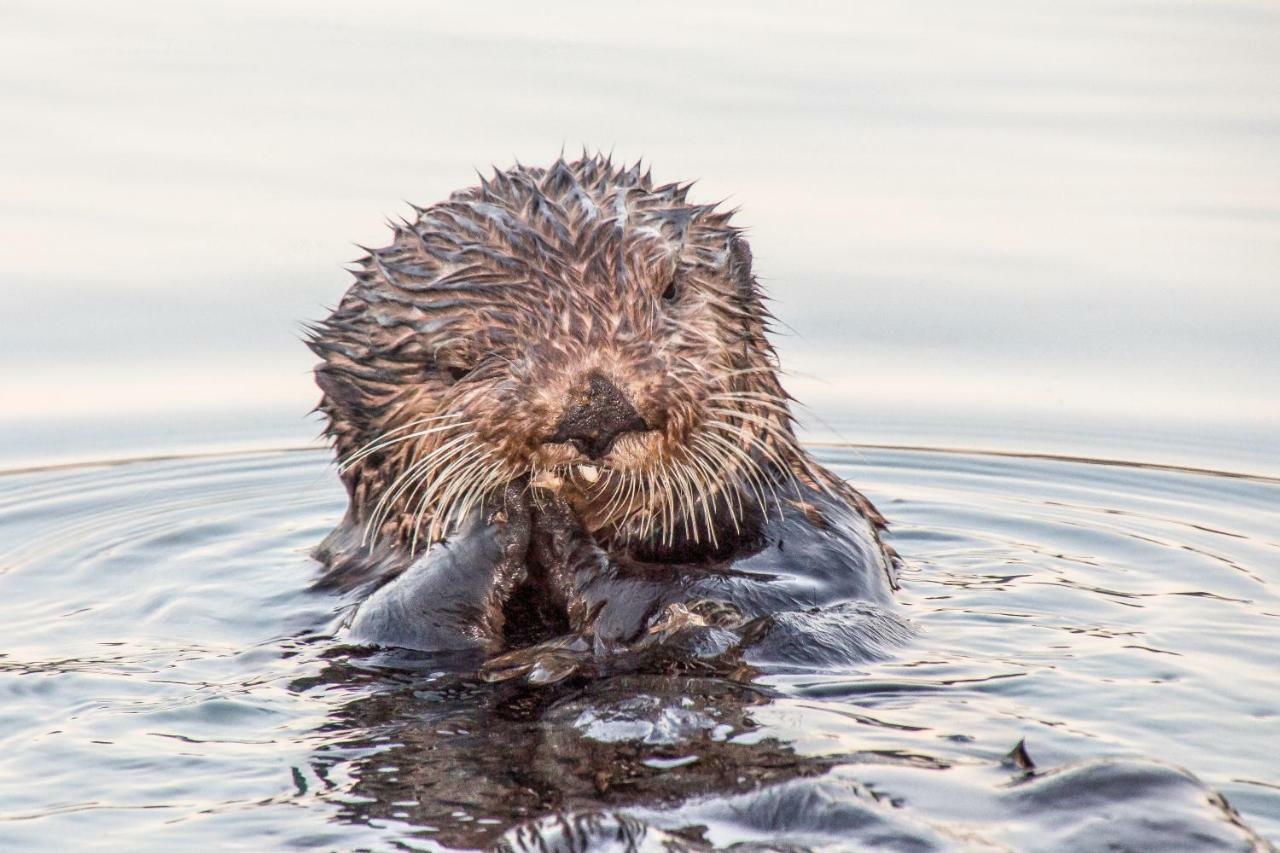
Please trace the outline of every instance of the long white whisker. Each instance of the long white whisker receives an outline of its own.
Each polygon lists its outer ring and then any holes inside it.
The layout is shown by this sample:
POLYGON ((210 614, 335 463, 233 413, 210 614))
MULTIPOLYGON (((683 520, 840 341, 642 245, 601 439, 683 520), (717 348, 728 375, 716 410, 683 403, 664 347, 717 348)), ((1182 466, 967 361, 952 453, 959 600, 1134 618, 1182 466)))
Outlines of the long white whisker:
POLYGON ((722 494, 726 489, 732 487, 726 502, 732 501, 736 504, 738 513, 745 519, 746 515, 743 500, 743 490, 733 483, 739 475, 747 481, 746 485, 753 488, 749 478, 750 473, 738 458, 732 456, 719 447, 710 442, 705 435, 698 435, 693 443, 709 462, 714 462, 721 469, 717 478, 722 484, 720 488, 722 494))
MULTIPOLYGON (((708 492, 708 498, 711 502, 711 508, 714 512, 714 501, 716 497, 723 497, 727 511, 736 533, 741 532, 737 515, 734 509, 733 499, 738 490, 726 494, 725 489, 730 471, 726 470, 717 474, 711 457, 705 452, 705 448, 694 442, 694 450, 690 455, 691 460, 700 469, 703 481, 708 492)), ((715 543, 715 536, 708 517, 708 526, 709 534, 715 543)))
MULTIPOLYGON (((436 501, 432 507, 432 499, 444 481, 453 482, 454 478, 450 477, 446 478, 444 471, 439 471, 426 490, 418 500, 413 515, 413 522, 411 538, 411 553, 416 552, 417 542, 421 534, 424 517, 429 510, 433 510, 433 530, 435 520, 443 510, 443 501, 436 501)), ((447 464, 449 472, 462 465, 463 471, 469 471, 480 455, 476 447, 464 447, 449 456, 443 464, 447 464)), ((428 541, 434 541, 435 537, 430 535, 429 530, 428 541)))
MULTIPOLYGON (((471 433, 452 439, 443 445, 437 447, 405 469, 384 491, 376 506, 368 527, 377 531, 385 519, 385 514, 389 512, 395 501, 413 484, 416 495, 417 487, 430 472, 433 466, 440 465, 440 455, 447 459, 454 454, 456 448, 470 440, 471 433)), ((412 494, 408 500, 412 502, 412 494)))
POLYGON ((615 509, 620 509, 619 502, 622 497, 622 488, 615 487, 613 483, 615 477, 619 479, 625 479, 623 473, 610 469, 606 469, 604 478, 601 483, 602 488, 609 488, 610 499, 599 515, 607 521, 611 520, 614 516, 615 509))
POLYGON ((432 506, 432 499, 442 484, 449 481, 449 473, 469 464, 471 460, 480 454, 481 450, 470 443, 475 434, 459 437, 465 441, 460 445, 451 448, 448 453, 434 460, 428 474, 421 478, 418 484, 406 501, 406 506, 411 505, 416 497, 417 503, 413 513, 413 526, 411 538, 411 551, 416 551, 417 543, 420 535, 423 516, 432 506), (418 497, 418 492, 425 483, 426 487, 418 497))
MULTIPOLYGON (((805 458, 793 435, 774 422, 751 413, 731 411, 712 407, 708 410, 714 414, 738 418, 746 422, 753 424, 791 452, 796 458, 805 458)), ((729 426, 724 421, 715 422, 729 426)))
POLYGON ((481 469, 468 485, 468 493, 459 506, 458 515, 459 524, 475 511, 492 492, 498 486, 509 481, 510 477, 503 467, 501 463, 489 456, 485 461, 489 463, 481 469))
POLYGON ((442 419, 445 415, 438 415, 436 416, 426 416, 414 419, 398 427, 378 434, 363 445, 355 450, 351 455, 362 452, 370 447, 392 436, 417 427, 423 424, 442 419))
POLYGON ((637 487, 642 475, 636 471, 628 471, 627 475, 625 515, 628 520, 634 517, 636 511, 635 500, 637 487))
POLYGON ((719 546, 714 524, 715 498, 719 493, 713 489, 712 483, 698 467, 699 458, 695 450, 688 453, 687 471, 693 484, 698 491, 702 502, 703 512, 707 533, 714 548, 719 546))
POLYGON ((716 406, 709 406, 707 411, 712 413, 755 423, 786 438, 790 438, 790 434, 786 430, 784 426, 776 421, 754 412, 734 409, 727 409, 716 406))
POLYGON ((353 457, 342 463, 338 470, 339 474, 344 473, 349 470, 369 455, 436 433, 455 430, 461 425, 451 424, 419 431, 389 440, 378 447, 371 448, 364 454, 358 457, 353 457))
POLYGON ((710 393, 703 399, 709 403, 732 403, 774 412, 791 420, 794 416, 786 402, 779 400, 776 396, 754 392, 732 392, 728 393, 710 393))
POLYGON ((639 538, 646 541, 651 534, 659 509, 657 503, 656 490, 649 475, 639 475, 636 480, 637 484, 640 515, 639 528, 639 538))
POLYGON ((424 507, 434 506, 434 515, 430 531, 430 538, 434 541, 437 521, 446 508, 446 498, 459 481, 458 477, 472 465, 488 453, 484 448, 472 445, 456 456, 447 465, 437 470, 428 489, 424 491, 420 499, 420 505, 424 507))
MULTIPOLYGON (((747 435, 746 437, 785 472, 790 472, 790 467, 774 448, 762 441, 760 437, 747 435)), ((743 431, 726 422, 715 420, 708 420, 706 425, 726 432, 733 435, 744 435, 743 431)))
POLYGON ((495 466, 491 464, 493 455, 487 451, 480 458, 471 463, 464 473, 456 477, 457 486, 455 492, 447 498, 442 497, 441 502, 443 508, 437 517, 440 522, 440 535, 446 534, 451 527, 463 523, 475 503, 481 496, 478 487, 493 475, 495 466))
POLYGON ((376 542, 377 532, 380 528, 384 515, 390 508, 392 503, 401 492, 428 472, 430 460, 421 460, 405 468, 382 492, 366 524, 360 544, 364 545, 367 541, 371 548, 376 542))
MULTIPOLYGON (((468 433, 457 437, 431 451, 426 458, 433 472, 442 469, 467 453, 474 447, 472 443, 475 437, 475 433, 468 433)), ((424 484, 434 482, 427 477, 422 477, 405 499, 406 506, 413 504, 424 484)))
MULTIPOLYGON (((721 453, 739 460, 738 470, 742 472, 744 477, 756 496, 760 510, 766 516, 768 512, 768 504, 762 490, 769 487, 763 471, 755 460, 744 450, 713 431, 707 431, 699 436, 699 441, 704 441, 719 448, 721 453)), ((776 503, 777 497, 775 490, 774 495, 776 503)))
POLYGON ((774 400, 767 398, 744 397, 713 394, 706 397, 706 402, 713 405, 721 403, 733 403, 742 404, 751 408, 756 408, 771 412, 788 419, 794 417, 789 409, 784 405, 778 403, 774 400))
MULTIPOLYGON (((758 437, 748 435, 730 425, 717 421, 710 421, 705 424, 708 428, 705 433, 708 437, 717 436, 716 430, 721 430, 731 436, 741 438, 745 436, 750 442, 750 446, 760 450, 769 460, 773 462, 779 473, 790 478, 794 481, 795 477, 794 473, 786 463, 765 443, 758 437)), ((750 460, 760 472, 763 480, 772 494, 779 513, 780 519, 783 515, 781 499, 776 488, 774 478, 767 475, 754 460, 750 460)), ((746 451, 729 441, 723 436, 718 436, 722 441, 738 450, 746 458, 750 458, 746 451)))
POLYGON ((660 482, 663 488, 663 496, 664 544, 669 548, 674 542, 675 534, 677 505, 675 477, 672 467, 665 459, 662 463, 662 474, 660 482))
POLYGON ((444 415, 417 419, 403 426, 379 435, 338 462, 339 473, 344 471, 363 458, 386 447, 421 436, 451 428, 456 428, 457 424, 451 424, 420 431, 412 434, 393 438, 391 436, 424 424, 442 420, 458 418, 460 414, 451 413, 444 415))
POLYGON ((437 483, 445 484, 435 501, 435 507, 429 530, 429 539, 434 542, 447 534, 456 502, 471 478, 483 465, 489 451, 475 447, 437 477, 437 483))
MULTIPOLYGON (((695 495, 697 486, 692 477, 692 472, 687 463, 682 462, 678 469, 681 487, 685 494, 688 501, 688 511, 685 516, 686 522, 686 530, 688 530, 688 523, 692 520, 692 532, 695 544, 700 543, 700 537, 698 533, 696 517, 692 519, 690 517, 696 510, 697 499, 695 495)), ((702 508, 705 515, 708 510, 704 500, 702 508)), ((710 520, 708 516, 707 521, 710 527, 710 520)))

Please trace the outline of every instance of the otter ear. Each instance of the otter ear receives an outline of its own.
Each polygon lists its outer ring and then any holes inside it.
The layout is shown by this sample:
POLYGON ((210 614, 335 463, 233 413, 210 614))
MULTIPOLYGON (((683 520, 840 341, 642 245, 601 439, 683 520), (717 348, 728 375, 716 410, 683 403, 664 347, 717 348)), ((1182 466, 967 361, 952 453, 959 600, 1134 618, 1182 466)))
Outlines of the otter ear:
POLYGON ((755 282, 752 272, 752 266, 753 256, 748 243, 745 238, 738 234, 729 239, 729 258, 728 271, 731 279, 737 287, 739 296, 744 299, 749 298, 755 294, 755 282))

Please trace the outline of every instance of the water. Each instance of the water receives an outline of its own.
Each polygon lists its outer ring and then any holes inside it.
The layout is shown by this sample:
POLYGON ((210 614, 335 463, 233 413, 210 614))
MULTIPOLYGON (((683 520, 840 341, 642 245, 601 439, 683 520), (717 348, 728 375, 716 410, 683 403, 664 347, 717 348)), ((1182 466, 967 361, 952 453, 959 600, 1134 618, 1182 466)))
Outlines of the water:
MULTIPOLYGON (((717 844, 751 838, 753 830, 714 811, 756 785, 820 784, 876 796, 851 802, 911 838, 984 839, 1026 848, 1057 837, 1053 801, 1071 802, 1072 786, 1010 812, 1017 771, 1000 762, 1021 738, 1042 772, 1096 759, 1158 761, 1188 770, 1226 799, 1258 833, 1280 840, 1280 779, 1269 744, 1280 742, 1275 634, 1280 620, 1280 480, 1048 459, 900 450, 824 449, 819 458, 866 490, 893 521, 893 543, 908 558, 901 601, 919 634, 894 658, 847 672, 763 672, 746 685, 718 680, 624 679, 521 696, 442 672, 438 661, 388 661, 342 646, 328 636, 342 600, 305 590, 317 567, 306 554, 340 515, 345 503, 322 451, 263 452, 30 471, 0 477, 0 845, 169 849, 197 837, 208 847, 474 846, 553 810, 609 806, 673 830, 683 821, 706 824, 717 844)), ((1200 820, 1230 831, 1197 788, 1165 790, 1161 777, 1130 781, 1110 810, 1117 821, 1200 820)))
POLYGON ((791 784, 812 803, 861 801, 911 839, 939 830, 1023 848, 1062 837, 1046 801, 1076 803, 1065 823, 1103 812, 1149 821, 1216 820, 1203 789, 1140 773, 1106 808, 1071 799, 1071 774, 1038 778, 1055 796, 1033 796, 1000 761, 1021 737, 1042 771, 1108 756, 1181 765, 1228 799, 1261 834, 1280 839, 1275 636, 1280 450, 1280 9, 1270 2, 984 0, 901 4, 818 2, 768 9, 657 0, 638 10, 581 3, 434 6, 393 0, 361 4, 8 1, 0 9, 0 469, 0 536, 0 848, 63 845, 166 850, 197 839, 209 846, 386 847, 434 838, 464 846, 550 809, 619 806, 654 828, 701 821, 718 843, 754 836, 722 809, 751 810, 744 789, 791 784), (303 415, 317 399, 297 324, 323 316, 349 283, 341 265, 389 235, 382 221, 473 181, 472 167, 543 162, 583 144, 649 160, 659 180, 700 179, 693 197, 737 204, 780 324, 777 343, 811 441, 979 449, 983 454, 823 447, 822 456, 880 502, 909 561, 901 602, 921 631, 901 656, 857 672, 761 673, 749 688, 721 683, 600 685, 586 696, 518 701, 419 664, 365 658, 327 637, 341 602, 303 591, 315 568, 306 556, 343 510, 322 451, 275 452, 312 441, 319 425, 303 415), (1066 462, 1016 454, 1072 455, 1174 467, 1066 462), (584 733, 648 732, 607 746, 584 733), (688 764, 679 739, 699 733, 699 760, 688 764), (698 700, 692 709, 666 702, 677 689, 698 700), (160 456, 165 460, 106 465, 85 462, 160 456), (527 773, 512 775, 510 756, 529 756, 527 773))

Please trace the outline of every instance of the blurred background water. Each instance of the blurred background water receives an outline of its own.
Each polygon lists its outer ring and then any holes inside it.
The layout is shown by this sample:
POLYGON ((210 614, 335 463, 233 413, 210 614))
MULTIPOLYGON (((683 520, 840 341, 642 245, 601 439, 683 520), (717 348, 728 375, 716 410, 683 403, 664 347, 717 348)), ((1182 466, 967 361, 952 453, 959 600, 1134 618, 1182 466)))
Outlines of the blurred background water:
POLYGON ((341 265, 389 237, 383 219, 441 198, 490 164, 541 163, 584 145, 651 162, 660 180, 700 179, 695 196, 739 206, 782 328, 778 343, 812 438, 1047 451, 1275 473, 1280 466, 1280 8, 1269 2, 1004 2, 883 4, 805 3, 768 8, 726 3, 558 4, 77 3, 8 1, 0 5, 0 466, 188 448, 307 443, 319 427, 304 416, 317 397, 297 323, 322 316, 349 282, 341 265))

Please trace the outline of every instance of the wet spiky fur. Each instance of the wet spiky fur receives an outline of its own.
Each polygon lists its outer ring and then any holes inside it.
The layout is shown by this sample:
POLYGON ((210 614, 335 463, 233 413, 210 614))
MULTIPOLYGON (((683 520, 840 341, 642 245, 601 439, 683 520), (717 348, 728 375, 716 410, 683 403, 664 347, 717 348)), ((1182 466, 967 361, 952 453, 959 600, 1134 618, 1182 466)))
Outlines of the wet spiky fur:
POLYGON ((655 184, 647 171, 584 154, 578 161, 500 171, 395 225, 392 245, 369 251, 354 270, 355 282, 329 317, 313 327, 309 345, 323 360, 314 373, 324 396, 320 405, 350 499, 347 516, 317 552, 329 567, 326 583, 344 585, 396 571, 488 497, 518 478, 563 477, 576 491, 584 519, 601 540, 667 551, 714 548, 742 533, 772 503, 789 499, 797 480, 838 494, 878 524, 880 519, 867 501, 813 463, 795 441, 787 396, 778 381, 775 352, 766 337, 769 315, 751 268, 751 253, 729 210, 687 202, 688 184, 655 184), (546 443, 567 398, 590 370, 604 375, 623 391, 653 431, 620 443, 597 480, 574 479, 573 449, 547 451, 546 443))

